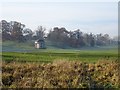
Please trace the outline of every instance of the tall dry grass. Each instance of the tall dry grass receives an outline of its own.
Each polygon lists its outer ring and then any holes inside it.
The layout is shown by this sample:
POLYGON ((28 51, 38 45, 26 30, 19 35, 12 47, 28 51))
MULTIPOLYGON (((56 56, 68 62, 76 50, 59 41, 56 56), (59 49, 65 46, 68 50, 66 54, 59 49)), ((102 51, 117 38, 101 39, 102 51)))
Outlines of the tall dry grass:
POLYGON ((2 62, 2 87, 5 88, 120 88, 120 84, 119 82, 120 80, 119 75, 120 63, 116 60, 99 60, 98 62, 94 63, 89 63, 77 61, 55 60, 57 61, 55 61, 51 63, 42 63, 24 62, 2 62))

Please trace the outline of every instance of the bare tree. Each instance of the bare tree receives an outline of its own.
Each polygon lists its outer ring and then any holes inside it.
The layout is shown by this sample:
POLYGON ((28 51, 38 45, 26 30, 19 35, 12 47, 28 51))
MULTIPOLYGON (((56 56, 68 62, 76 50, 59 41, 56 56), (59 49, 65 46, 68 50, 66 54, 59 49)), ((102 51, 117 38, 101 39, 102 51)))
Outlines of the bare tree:
POLYGON ((37 30, 36 31, 35 30, 36 34, 37 39, 44 39, 46 28, 42 26, 38 26, 37 30))

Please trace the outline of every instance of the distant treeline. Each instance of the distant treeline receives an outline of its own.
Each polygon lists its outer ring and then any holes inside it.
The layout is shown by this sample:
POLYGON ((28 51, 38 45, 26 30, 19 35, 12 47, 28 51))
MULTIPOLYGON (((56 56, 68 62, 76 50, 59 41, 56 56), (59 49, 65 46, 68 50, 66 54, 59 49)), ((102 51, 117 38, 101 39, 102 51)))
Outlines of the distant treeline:
POLYGON ((102 46, 114 44, 117 44, 117 41, 113 39, 107 34, 98 34, 96 35, 91 33, 87 34, 89 33, 84 33, 79 29, 73 31, 67 30, 65 29, 67 28, 61 27, 62 28, 55 27, 52 29, 48 31, 50 32, 46 33, 46 28, 42 26, 38 26, 36 30, 32 30, 28 28, 26 28, 24 24, 20 23, 21 22, 13 21, 7 22, 6 20, 2 20, 0 23, 1 26, 2 24, 2 29, 0 34, 2 34, 2 40, 4 41, 8 40, 22 42, 33 40, 42 39, 46 39, 44 40, 50 41, 56 45, 57 46, 63 47, 68 46, 77 48, 85 46, 93 47, 96 46, 102 46))

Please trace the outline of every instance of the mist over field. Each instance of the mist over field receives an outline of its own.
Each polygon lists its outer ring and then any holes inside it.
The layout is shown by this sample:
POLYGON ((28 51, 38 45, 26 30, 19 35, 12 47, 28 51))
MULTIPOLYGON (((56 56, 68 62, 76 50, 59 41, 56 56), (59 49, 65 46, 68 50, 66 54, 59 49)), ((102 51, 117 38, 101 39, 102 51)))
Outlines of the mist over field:
POLYGON ((0 88, 5 89, 13 88, 18 89, 24 88, 33 89, 44 89, 55 88, 59 89, 65 88, 69 89, 73 88, 78 89, 84 88, 95 89, 120 89, 120 85, 119 80, 120 82, 119 74, 120 64, 119 60, 118 47, 120 42, 118 32, 118 15, 119 17, 118 8, 118 3, 116 2, 64 2, 63 1, 57 2, 46 2, 46 0, 42 2, 36 0, 24 1, 23 0, 19 1, 12 0, 8 1, 4 0, 0 6, 2 10, 0 20, 0 26, 1 24, 0 33, 0 46, 2 61, 0 65, 2 69, 1 72, 0 88))

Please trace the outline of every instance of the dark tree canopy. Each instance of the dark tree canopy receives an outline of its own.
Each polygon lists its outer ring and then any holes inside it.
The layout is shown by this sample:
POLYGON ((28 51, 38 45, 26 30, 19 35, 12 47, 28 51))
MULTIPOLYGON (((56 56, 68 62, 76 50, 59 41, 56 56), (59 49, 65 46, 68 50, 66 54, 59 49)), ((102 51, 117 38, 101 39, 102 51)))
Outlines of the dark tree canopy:
POLYGON ((37 29, 32 31, 31 29, 25 27, 25 25, 21 23, 16 21, 12 21, 8 22, 6 20, 2 20, 0 23, 2 28, 0 33, 2 34, 2 38, 3 42, 5 40, 20 41, 21 42, 34 40, 41 39, 47 39, 45 40, 49 41, 62 48, 68 47, 72 47, 77 48, 84 47, 88 46, 86 47, 103 46, 108 45, 116 43, 116 39, 111 39, 109 35, 107 34, 97 34, 97 35, 90 33, 85 33, 80 30, 80 29, 69 31, 71 30, 68 30, 64 27, 58 28, 60 27, 55 27, 48 32, 48 34, 46 34, 46 28, 42 26, 38 26, 37 29))

